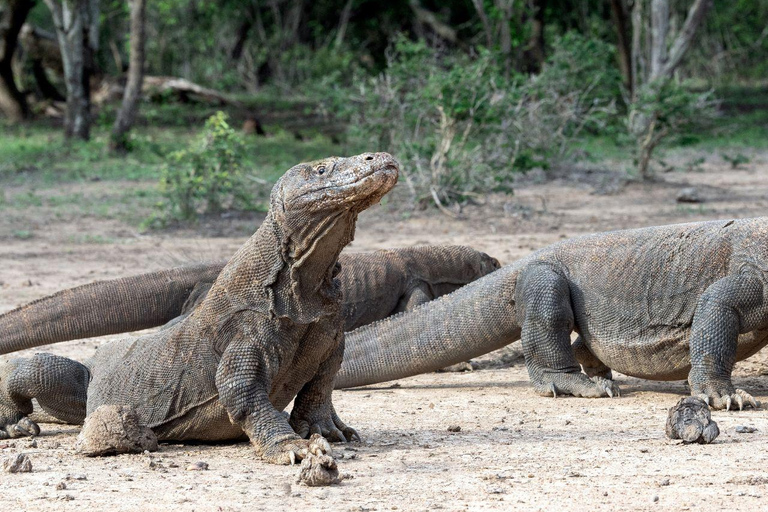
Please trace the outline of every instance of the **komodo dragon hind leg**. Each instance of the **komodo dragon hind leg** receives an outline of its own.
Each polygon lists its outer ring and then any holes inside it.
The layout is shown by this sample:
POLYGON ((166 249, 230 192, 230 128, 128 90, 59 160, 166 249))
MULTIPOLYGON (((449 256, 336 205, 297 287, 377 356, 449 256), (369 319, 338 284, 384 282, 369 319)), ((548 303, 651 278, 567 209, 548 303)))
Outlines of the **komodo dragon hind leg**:
POLYGON ((764 301, 764 284, 757 278, 744 273, 723 278, 709 286, 698 301, 693 320, 690 339, 691 370, 688 378, 691 389, 691 395, 700 397, 715 409, 730 409, 736 406, 741 410, 746 404, 755 408, 759 407, 759 403, 746 391, 734 387, 731 380, 731 373, 736 360, 736 353, 739 334, 765 327, 768 310, 764 301))
POLYGON ((49 414, 62 421, 73 424, 82 424, 86 414, 87 387, 90 379, 89 370, 79 362, 50 354, 41 353, 29 358, 18 358, 0 364, 0 438, 31 436, 38 435, 40 430, 37 424, 28 417, 33 411, 32 398, 36 398, 41 407, 49 414))
POLYGON ((530 378, 537 393, 547 396, 555 396, 559 393, 583 397, 598 397, 619 395, 619 388, 613 381, 597 376, 591 379, 581 371, 570 342, 570 337, 574 324, 574 318, 570 303, 570 294, 567 280, 552 267, 545 264, 533 264, 522 270, 518 278, 516 289, 516 300, 519 318, 523 319, 521 337, 525 359, 530 378))
POLYGON ((591 378, 597 376, 605 379, 612 380, 612 370, 596 357, 586 345, 581 336, 580 336, 573 342, 572 346, 576 359, 581 366, 584 373, 591 378))

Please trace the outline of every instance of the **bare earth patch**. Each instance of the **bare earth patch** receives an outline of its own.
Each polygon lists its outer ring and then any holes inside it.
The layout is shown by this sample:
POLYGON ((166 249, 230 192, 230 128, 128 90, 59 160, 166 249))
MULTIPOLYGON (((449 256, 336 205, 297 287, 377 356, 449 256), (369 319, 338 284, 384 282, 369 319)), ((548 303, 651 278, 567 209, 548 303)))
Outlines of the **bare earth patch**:
MULTIPOLYGON (((33 467, 32 473, 0 473, 0 503, 17 510, 380 510, 763 510, 768 496, 768 409, 712 413, 721 435, 710 445, 686 444, 665 438, 667 412, 688 390, 682 382, 651 382, 619 375, 621 399, 542 398, 531 392, 526 371, 513 346, 482 361, 483 370, 461 373, 435 373, 356 390, 335 392, 334 401, 341 417, 362 434, 363 442, 334 446, 341 484, 312 488, 295 483, 300 468, 262 464, 247 444, 160 444, 160 452, 89 459, 74 451, 79 427, 43 423, 39 438, 0 441, 1 458, 26 453, 33 467), (186 470, 206 463, 208 470, 186 470)), ((743 169, 733 170, 717 157, 710 157, 699 172, 663 174, 661 184, 624 183, 605 173, 586 172, 577 179, 538 182, 530 175, 514 196, 493 196, 485 206, 466 207, 459 221, 434 213, 401 214, 388 205, 363 214, 351 252, 430 243, 464 243, 485 251, 507 263, 556 240, 590 232, 718 218, 759 216, 768 213, 768 154, 757 154, 743 169), (704 203, 677 204, 679 190, 696 186, 704 203)), ((66 287, 153 270, 179 263, 230 256, 245 238, 232 234, 254 229, 258 219, 235 219, 213 239, 188 230, 144 235, 117 221, 98 221, 83 217, 59 222, 50 217, 27 241, 13 236, 13 224, 0 222, 0 312, 66 287), (101 243, 76 243, 86 234, 100 237, 101 243)), ((768 366, 762 353, 738 365, 734 382, 768 404, 768 366)), ((111 337, 64 343, 45 350, 82 360, 111 337)))

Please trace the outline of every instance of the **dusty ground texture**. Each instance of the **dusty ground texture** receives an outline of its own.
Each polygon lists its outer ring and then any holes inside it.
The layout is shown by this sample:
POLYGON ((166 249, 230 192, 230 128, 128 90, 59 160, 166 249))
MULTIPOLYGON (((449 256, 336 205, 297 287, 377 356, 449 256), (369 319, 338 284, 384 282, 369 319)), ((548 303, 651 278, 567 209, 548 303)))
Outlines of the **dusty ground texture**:
MULTIPOLYGON (((664 438, 667 410, 687 393, 683 382, 659 383, 618 376, 624 395, 619 399, 540 398, 529 389, 526 371, 513 347, 483 361, 512 361, 512 366, 464 373, 430 374, 363 389, 335 393, 334 400, 341 417, 361 432, 363 442, 337 448, 341 485, 312 489, 295 484, 298 467, 270 466, 259 461, 246 443, 215 445, 163 444, 157 453, 90 459, 74 453, 78 427, 45 424, 38 439, 0 441, 0 458, 26 452, 34 465, 32 473, 0 474, 0 502, 9 509, 24 510, 340 510, 719 510, 768 509, 768 409, 713 413, 722 433, 712 445, 682 445, 664 438), (754 433, 736 433, 736 426, 754 427, 754 433)), ((624 183, 616 174, 585 168, 573 178, 552 180, 534 174, 523 180, 515 196, 492 197, 486 205, 466 208, 458 221, 435 213, 400 214, 391 207, 376 208, 362 216, 352 251, 431 243, 466 243, 508 262, 558 239, 604 230, 708 219, 766 215, 768 203, 768 154, 754 154, 750 163, 734 171, 717 156, 709 157, 698 172, 671 172, 653 184, 624 183), (683 206, 674 200, 679 190, 696 185, 705 202, 683 206)), ((202 225, 203 235, 191 230, 142 235, 120 222, 81 218, 65 219, 37 210, 37 219, 20 210, 0 221, 0 312, 63 288, 99 279, 119 277, 189 261, 230 256, 255 225, 254 219, 226 219, 202 225), (33 239, 19 241, 9 234, 18 222, 38 224, 33 239)), ((737 367, 735 383, 768 404, 768 367, 760 354, 737 367)), ((79 358, 87 357, 105 338, 58 344, 52 352, 79 358)), ((101 183, 80 185, 82 194, 99 195, 101 183)))

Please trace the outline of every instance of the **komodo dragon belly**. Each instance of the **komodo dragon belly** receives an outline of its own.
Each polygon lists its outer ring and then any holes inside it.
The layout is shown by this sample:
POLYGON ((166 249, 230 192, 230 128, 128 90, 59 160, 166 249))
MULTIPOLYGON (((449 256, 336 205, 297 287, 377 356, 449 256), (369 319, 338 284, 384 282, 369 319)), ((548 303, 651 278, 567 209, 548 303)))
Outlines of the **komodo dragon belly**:
POLYGON ((243 435, 242 430, 231 423, 225 410, 219 401, 214 379, 219 359, 212 351, 201 350, 198 346, 193 350, 184 348, 185 342, 169 343, 167 339, 174 330, 170 329, 134 339, 120 340, 107 344, 99 349, 91 362, 92 378, 88 388, 87 415, 103 404, 128 405, 134 407, 142 421, 152 428, 160 440, 196 440, 211 441, 235 439, 243 435))

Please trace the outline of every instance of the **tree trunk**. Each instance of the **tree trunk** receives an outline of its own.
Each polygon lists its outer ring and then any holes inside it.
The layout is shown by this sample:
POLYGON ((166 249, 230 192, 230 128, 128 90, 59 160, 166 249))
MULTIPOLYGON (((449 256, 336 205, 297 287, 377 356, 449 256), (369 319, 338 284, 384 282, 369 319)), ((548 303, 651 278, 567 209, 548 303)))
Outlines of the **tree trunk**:
POLYGON ((544 35, 544 13, 546 8, 547 0, 532 0, 530 3, 533 13, 530 19, 530 35, 523 55, 524 59, 524 68, 526 72, 536 74, 540 72, 545 60, 545 53, 544 48, 545 44, 544 35))
POLYGON ((633 33, 632 56, 632 65, 635 83, 629 120, 630 130, 638 139, 638 168, 642 179, 651 177, 650 162, 653 151, 668 133, 668 127, 656 128, 659 113, 657 111, 650 115, 640 113, 636 107, 637 96, 639 88, 661 88, 671 79, 689 47, 698 28, 703 21, 714 0, 694 0, 682 28, 669 48, 667 42, 669 34, 670 20, 669 0, 651 0, 649 36, 644 53, 641 45, 643 28, 642 19, 642 0, 635 0, 632 16, 633 33), (648 55, 650 68, 647 73, 643 68, 643 56, 648 55))
POLYGON ((97 0, 44 0, 51 11, 61 51, 67 92, 67 110, 65 118, 65 137, 88 140, 90 136, 90 112, 89 75, 90 67, 88 63, 91 49, 98 45, 93 25, 97 23, 97 19, 93 19, 99 10, 96 8, 97 0), (86 41, 90 44, 87 48, 86 41))
POLYGON ((623 78, 624 84, 628 91, 630 98, 634 97, 634 83, 631 46, 629 34, 629 16, 626 3, 626 0, 611 0, 611 15, 616 33, 617 39, 617 50, 619 67, 623 78))
POLYGON ((651 36, 650 59, 650 79, 651 81, 661 76, 667 61, 667 37, 669 30, 669 0, 651 0, 651 36))
POLYGON ((18 122, 29 117, 30 113, 25 97, 18 89, 13 76, 12 61, 17 45, 19 32, 29 12, 34 5, 34 0, 7 0, 5 9, 0 18, 0 109, 11 122, 18 122))
POLYGON ((130 55, 128 77, 121 107, 114 124, 110 140, 110 150, 124 153, 127 149, 127 134, 135 122, 144 76, 145 48, 145 40, 146 0, 130 0, 130 55))

